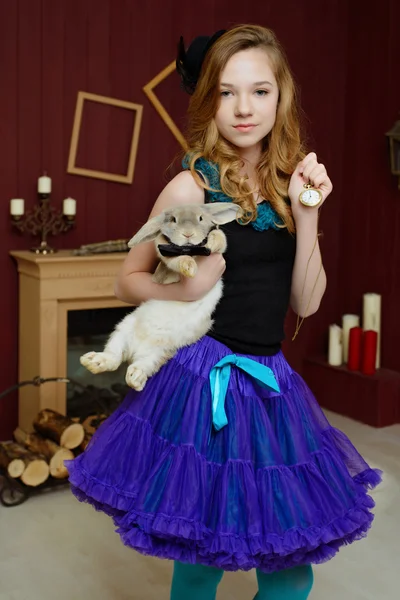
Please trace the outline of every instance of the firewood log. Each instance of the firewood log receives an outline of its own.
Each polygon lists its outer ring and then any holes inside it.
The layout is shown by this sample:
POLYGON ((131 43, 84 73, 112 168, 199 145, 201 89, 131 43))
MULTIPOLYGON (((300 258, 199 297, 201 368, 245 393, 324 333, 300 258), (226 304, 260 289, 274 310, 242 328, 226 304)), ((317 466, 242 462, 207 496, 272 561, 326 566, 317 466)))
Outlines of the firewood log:
POLYGON ((82 424, 86 432, 92 435, 93 435, 103 422, 108 418, 106 414, 102 414, 100 415, 91 415, 89 416, 84 420, 82 424))
POLYGON ((28 464, 28 461, 25 461, 26 468, 20 478, 23 483, 28 486, 35 487, 45 482, 48 478, 50 473, 50 469, 48 463, 43 459, 33 458, 28 464))
POLYGON ((61 446, 70 449, 77 448, 83 441, 85 432, 83 426, 79 423, 75 423, 68 417, 49 409, 42 409, 33 424, 36 431, 43 436, 52 440, 61 446))
POLYGON ((17 478, 21 476, 25 468, 25 464, 21 457, 27 454, 24 448, 17 448, 17 445, 12 442, 2 442, 0 445, 0 467, 7 471, 8 475, 12 478, 17 478))
POLYGON ((100 426, 108 417, 105 413, 100 415, 90 415, 84 420, 82 424, 85 430, 85 436, 83 442, 79 445, 79 450, 83 452, 88 445, 93 435, 100 426))
POLYGON ((79 448, 82 452, 85 450, 93 436, 92 435, 92 434, 87 431, 85 431, 85 435, 84 439, 80 445, 79 448))
POLYGON ((20 477, 21 481, 27 485, 35 487, 46 481, 49 476, 49 465, 41 454, 35 454, 19 444, 10 441, 1 443, 2 452, 2 456, 7 455, 9 462, 7 469, 9 476, 15 478, 20 477))
POLYGON ((35 453, 43 454, 49 462, 50 474, 53 478, 62 479, 68 477, 68 471, 64 465, 64 461, 73 459, 74 457, 73 453, 69 449, 61 447, 51 440, 43 437, 39 434, 32 433, 28 433, 19 428, 14 431, 14 437, 16 441, 30 450, 35 453))

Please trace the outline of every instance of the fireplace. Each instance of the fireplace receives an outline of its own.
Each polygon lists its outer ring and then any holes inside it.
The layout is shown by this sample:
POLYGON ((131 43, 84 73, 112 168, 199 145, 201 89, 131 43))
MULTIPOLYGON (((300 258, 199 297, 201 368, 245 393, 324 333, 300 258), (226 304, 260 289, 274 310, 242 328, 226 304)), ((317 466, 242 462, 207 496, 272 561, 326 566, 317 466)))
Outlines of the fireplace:
POLYGON ((109 414, 117 407, 130 388, 125 383, 126 364, 122 364, 118 370, 94 375, 80 364, 80 355, 90 351, 102 351, 112 330, 119 321, 133 309, 129 307, 120 307, 116 308, 90 309, 69 311, 67 315, 67 377, 73 381, 67 385, 66 414, 72 417, 84 418, 99 411, 109 414), (84 391, 80 386, 85 387, 84 391))
MULTIPOLYGON (((68 363, 76 365, 77 355, 80 350, 78 346, 68 359, 68 329, 76 333, 75 339, 80 335, 76 327, 80 312, 108 309, 123 309, 122 315, 132 308, 114 297, 114 280, 127 253, 115 253, 87 256, 74 256, 71 251, 61 251, 51 255, 37 255, 28 251, 14 251, 10 253, 17 262, 19 275, 19 381, 30 380, 37 376, 45 378, 58 377, 66 377, 68 373, 68 363)), ((40 386, 26 386, 19 389, 19 426, 29 432, 32 428, 32 421, 41 409, 50 408, 67 415, 68 407, 67 396, 73 393, 62 383, 47 383, 40 386)), ((106 310, 103 314, 103 320, 111 333, 113 317, 117 322, 121 316, 112 312, 105 318, 106 310)), ((93 375, 88 372, 94 386, 99 386, 99 375, 93 375)), ((123 385, 123 379, 110 384, 110 390, 113 386, 123 385)), ((100 344, 104 341, 104 337, 97 340, 100 344)), ((100 336, 105 334, 99 331, 100 336)))

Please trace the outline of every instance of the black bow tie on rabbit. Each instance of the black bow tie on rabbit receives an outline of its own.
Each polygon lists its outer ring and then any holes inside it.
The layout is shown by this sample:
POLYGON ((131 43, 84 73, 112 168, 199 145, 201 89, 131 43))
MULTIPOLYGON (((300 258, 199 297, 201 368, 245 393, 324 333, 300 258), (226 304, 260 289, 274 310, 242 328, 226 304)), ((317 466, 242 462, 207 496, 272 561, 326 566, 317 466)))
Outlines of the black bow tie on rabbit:
POLYGON ((212 253, 210 249, 201 244, 197 245, 189 245, 179 246, 175 244, 169 243, 171 244, 159 244, 158 249, 161 255, 165 257, 176 256, 208 256, 212 253))
MULTIPOLYGON (((181 246, 173 243, 164 235, 168 242, 168 244, 159 244, 158 249, 161 255, 165 257, 174 256, 209 256, 211 252, 210 248, 206 247, 206 244, 208 240, 208 235, 204 240, 198 244, 190 244, 181 246)), ((217 228, 216 226, 210 230, 212 231, 217 228)))

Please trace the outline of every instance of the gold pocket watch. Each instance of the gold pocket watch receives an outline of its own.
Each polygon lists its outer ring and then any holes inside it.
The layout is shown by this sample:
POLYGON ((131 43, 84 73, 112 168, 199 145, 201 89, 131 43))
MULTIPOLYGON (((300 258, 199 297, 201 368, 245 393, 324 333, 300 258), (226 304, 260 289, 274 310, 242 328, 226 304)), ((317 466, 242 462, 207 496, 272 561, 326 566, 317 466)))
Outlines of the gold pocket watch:
POLYGON ((313 187, 310 183, 304 185, 304 190, 300 193, 299 197, 299 201, 304 205, 308 207, 317 207, 322 201, 323 197, 321 191, 313 187))

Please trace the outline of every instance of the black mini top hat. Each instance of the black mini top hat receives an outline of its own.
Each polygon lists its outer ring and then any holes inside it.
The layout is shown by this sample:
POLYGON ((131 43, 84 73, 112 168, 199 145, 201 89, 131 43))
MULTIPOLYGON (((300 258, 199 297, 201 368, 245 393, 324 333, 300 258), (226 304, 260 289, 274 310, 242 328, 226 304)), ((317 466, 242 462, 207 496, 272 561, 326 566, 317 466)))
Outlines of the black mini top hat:
POLYGON ((185 91, 190 94, 194 93, 204 59, 208 51, 218 38, 222 36, 226 30, 220 30, 211 36, 199 36, 194 39, 187 50, 185 50, 183 37, 181 35, 178 45, 178 53, 176 61, 176 68, 182 80, 182 86, 185 91))

